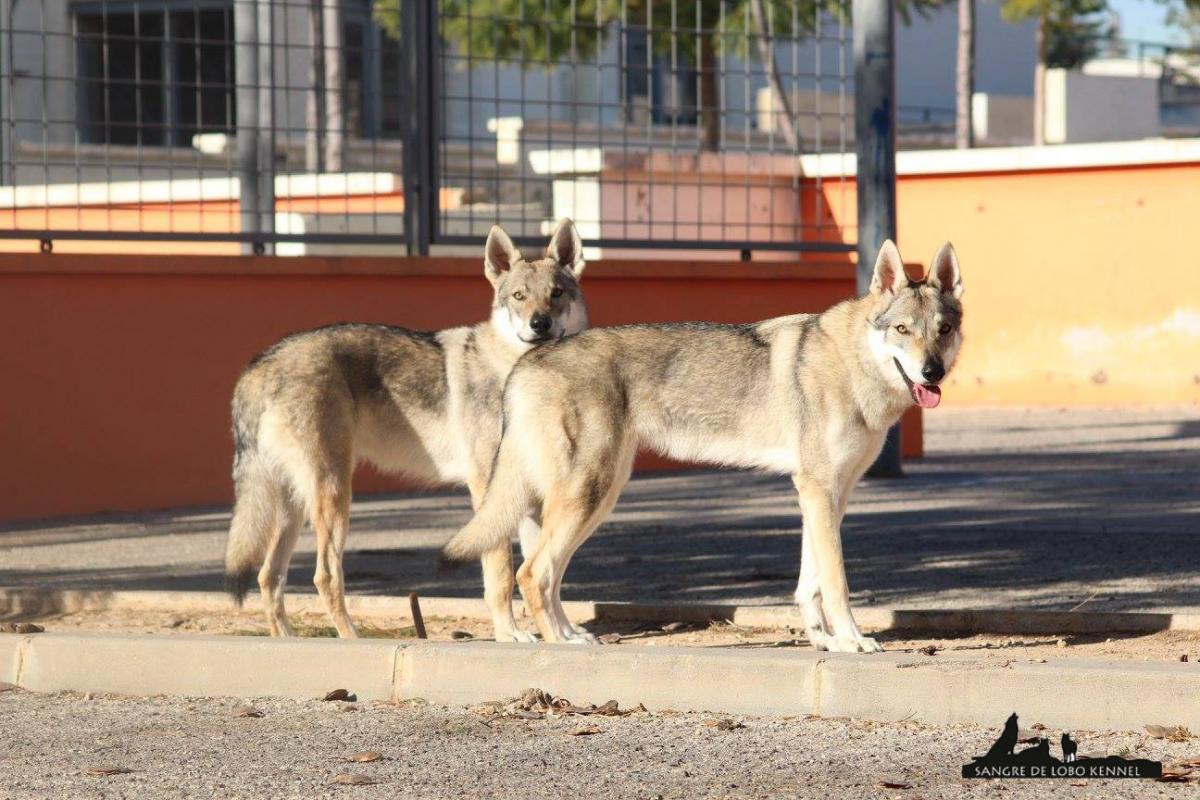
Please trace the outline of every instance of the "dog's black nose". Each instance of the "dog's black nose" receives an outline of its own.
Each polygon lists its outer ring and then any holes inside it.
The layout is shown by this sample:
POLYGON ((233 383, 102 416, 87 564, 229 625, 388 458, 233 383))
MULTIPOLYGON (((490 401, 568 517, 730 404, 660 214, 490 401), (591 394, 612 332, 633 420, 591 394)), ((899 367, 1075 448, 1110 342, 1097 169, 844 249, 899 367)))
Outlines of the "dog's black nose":
POLYGON ((552 326, 551 317, 547 314, 538 312, 532 315, 529 323, 531 330, 540 335, 544 335, 548 333, 552 326))
POLYGON ((925 380, 929 382, 939 382, 945 375, 945 368, 941 361, 931 359, 925 363, 922 369, 922 375, 925 380))

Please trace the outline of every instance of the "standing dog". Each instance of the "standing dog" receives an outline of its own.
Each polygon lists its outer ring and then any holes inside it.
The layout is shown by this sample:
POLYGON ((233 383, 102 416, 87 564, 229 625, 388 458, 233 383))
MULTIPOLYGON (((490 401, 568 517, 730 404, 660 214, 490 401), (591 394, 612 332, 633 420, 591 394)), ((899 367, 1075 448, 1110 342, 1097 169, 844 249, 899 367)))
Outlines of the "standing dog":
POLYGON ((572 555, 609 513, 628 477, 639 444, 674 458, 753 468, 792 475, 804 520, 801 568, 795 599, 802 609, 810 642, 820 650, 878 652, 881 646, 860 633, 851 612, 841 546, 840 525, 852 488, 880 451, 886 432, 913 403, 932 409, 941 400, 939 384, 959 352, 962 284, 955 252, 948 243, 936 254, 926 280, 910 283, 895 245, 889 241, 880 249, 869 293, 816 315, 793 315, 745 325, 689 324, 637 325, 595 330, 528 354, 514 369, 505 392, 505 431, 488 491, 473 520, 444 547, 447 561, 463 561, 505 544, 523 517, 540 513, 543 535, 516 575, 541 634, 549 641, 596 642, 594 637, 570 625, 559 598, 562 577, 572 555))
MULTIPOLYGON (((226 571, 229 591, 242 603, 256 573, 272 635, 293 635, 283 608, 287 569, 303 520, 308 519, 317 534, 317 557, 314 582, 341 637, 358 635, 345 607, 342 559, 348 532, 352 475, 356 463, 367 460, 381 469, 432 482, 466 484, 476 505, 481 499, 501 435, 501 401, 505 380, 518 358, 536 346, 586 329, 588 316, 578 283, 584 267, 580 237, 570 220, 562 220, 554 232, 544 258, 526 261, 501 228, 493 227, 486 242, 484 274, 495 289, 491 318, 477 325, 429 333, 381 325, 339 324, 289 336, 255 358, 238 379, 232 402, 236 499, 227 546, 226 571)), ((498 640, 533 641, 533 636, 516 629, 511 609, 512 579, 511 547, 507 541, 483 556, 485 592, 498 640)), ((524 548, 537 537, 537 524, 530 519, 520 526, 524 548)))

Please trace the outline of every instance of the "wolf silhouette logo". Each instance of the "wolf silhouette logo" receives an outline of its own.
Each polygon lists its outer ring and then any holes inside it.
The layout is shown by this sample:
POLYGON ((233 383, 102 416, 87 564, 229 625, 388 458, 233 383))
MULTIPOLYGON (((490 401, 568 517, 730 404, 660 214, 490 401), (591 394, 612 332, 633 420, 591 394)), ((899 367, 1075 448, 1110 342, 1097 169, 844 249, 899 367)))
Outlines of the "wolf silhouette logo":
POLYGON ((1061 760, 1051 755, 1049 738, 1039 735, 1022 737, 1018 724, 1018 715, 1014 712, 1008 718, 1000 735, 983 756, 977 756, 962 768, 963 778, 1159 778, 1162 774, 1162 763, 1143 759, 1127 759, 1116 756, 1081 758, 1077 756, 1078 745, 1068 732, 1063 732, 1060 739, 1063 756, 1061 760), (1016 745, 1022 741, 1032 742, 1031 746, 1016 751, 1016 745))

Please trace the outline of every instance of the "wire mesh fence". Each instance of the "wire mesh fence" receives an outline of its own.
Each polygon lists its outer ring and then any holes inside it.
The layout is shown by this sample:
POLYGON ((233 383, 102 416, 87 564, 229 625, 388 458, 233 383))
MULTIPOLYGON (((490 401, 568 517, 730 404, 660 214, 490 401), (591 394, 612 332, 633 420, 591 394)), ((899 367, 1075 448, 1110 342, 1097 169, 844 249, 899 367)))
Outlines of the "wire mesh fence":
POLYGON ((112 0, 0 0, 0 238, 18 239, 179 240, 216 251, 351 252, 475 244, 493 223, 503 224, 518 241, 540 239, 555 219, 570 215, 593 246, 616 249, 851 250, 855 239, 854 193, 845 176, 853 163, 853 75, 848 6, 840 0, 112 0))

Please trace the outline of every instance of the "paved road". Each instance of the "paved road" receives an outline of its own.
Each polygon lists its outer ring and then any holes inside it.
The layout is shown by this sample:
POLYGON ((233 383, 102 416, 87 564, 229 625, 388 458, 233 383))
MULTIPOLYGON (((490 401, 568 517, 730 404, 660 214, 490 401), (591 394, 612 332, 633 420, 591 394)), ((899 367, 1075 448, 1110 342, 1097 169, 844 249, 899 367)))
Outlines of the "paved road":
MULTIPOLYGON (((246 701, 167 698, 128 699, 14 692, 0 693, 0 728, 6 735, 0 754, 0 796, 7 798, 323 798, 595 798, 816 798, 825 799, 1002 797, 1019 800, 1059 796, 1098 798, 1173 797, 1194 794, 1194 788, 1135 780, 1093 781, 1083 788, 1058 780, 962 782, 960 766, 986 750, 999 731, 970 726, 940 728, 834 720, 739 718, 742 727, 726 731, 706 724, 722 718, 705 714, 636 714, 625 718, 487 719, 469 709, 362 704, 348 712, 340 702, 256 700, 262 718, 236 717, 234 709, 246 701), (343 757, 369 749, 385 756, 374 763, 346 764, 343 757), (372 785, 337 784, 339 772, 351 772, 378 781, 372 785), (131 770, 106 777, 87 774, 100 766, 131 770), (573 737, 569 732, 593 724, 600 733, 573 737)), ((1074 732, 1082 753, 1119 754, 1125 749, 1136 756, 1170 762, 1196 755, 1194 743, 1170 743, 1140 735, 1074 732)), ((570 698, 580 704, 603 698, 570 698)))
MULTIPOLYGON (((926 415, 928 459, 910 465, 905 480, 865 481, 856 495, 845 529, 845 549, 855 600, 907 607, 1019 607, 1066 610, 1084 601, 1090 610, 1200 610, 1200 407, 1140 411, 1088 410, 938 410, 926 415)), ((614 517, 577 555, 563 587, 566 599, 615 600, 786 602, 798 572, 799 518, 788 479, 747 473, 707 471, 639 478, 629 485, 614 517)), ((0 528, 0 585, 129 589, 218 589, 228 509, 214 509, 0 528)), ((457 491, 356 502, 346 569, 352 593, 472 595, 480 591, 478 575, 469 569, 445 581, 433 575, 437 549, 468 517, 467 499, 457 491)), ((290 573, 294 591, 311 591, 312 536, 305 536, 290 573)))

